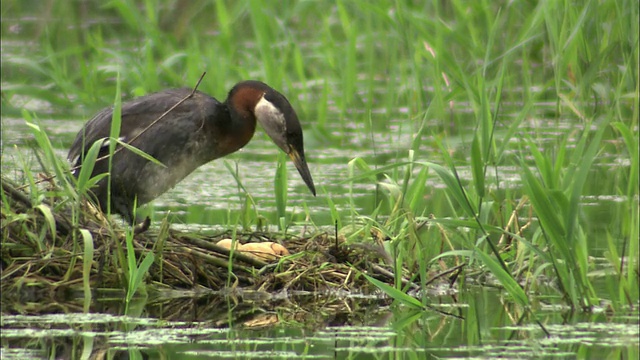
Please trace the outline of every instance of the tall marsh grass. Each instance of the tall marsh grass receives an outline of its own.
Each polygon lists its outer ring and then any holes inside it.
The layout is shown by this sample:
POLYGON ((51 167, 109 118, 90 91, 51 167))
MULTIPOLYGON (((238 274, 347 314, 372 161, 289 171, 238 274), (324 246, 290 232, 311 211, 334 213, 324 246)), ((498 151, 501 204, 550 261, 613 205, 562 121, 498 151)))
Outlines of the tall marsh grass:
MULTIPOLYGON (((356 155, 349 164, 350 178, 343 181, 347 197, 356 183, 368 182, 376 187, 372 213, 360 213, 351 197, 349 216, 340 217, 333 197, 322 190, 334 221, 341 229, 357 223, 362 228, 346 235, 351 242, 374 230, 381 234, 397 268, 414 269, 416 282, 425 286, 431 267, 467 263, 483 266, 490 271, 519 305, 529 306, 528 293, 542 288, 538 280, 551 277, 564 302, 572 307, 591 309, 606 295, 615 306, 638 305, 638 2, 633 0, 572 2, 567 0, 531 2, 451 1, 420 2, 404 1, 326 1, 282 3, 207 1, 169 3, 151 0, 141 3, 121 0, 106 2, 85 2, 81 10, 75 2, 56 2, 49 8, 26 9, 22 1, 2 1, 2 16, 34 13, 43 20, 16 38, 35 42, 32 53, 16 51, 3 62, 3 114, 11 114, 17 97, 40 99, 65 110, 80 104, 108 105, 120 85, 124 94, 135 96, 174 86, 189 86, 205 69, 209 72, 200 90, 221 95, 240 78, 259 78, 288 93, 305 95, 295 101, 307 120, 305 132, 332 145, 349 144, 338 131, 360 123, 369 131, 412 133, 414 141, 399 153, 395 163, 380 164, 356 155), (611 205, 616 216, 605 226, 606 250, 596 249, 583 203, 586 195, 617 195, 621 200, 611 205), (593 285, 591 257, 603 253, 611 266, 618 290, 600 294, 593 285), (519 188, 505 187, 501 167, 516 167, 521 175, 519 188), (596 176, 612 176, 605 189, 589 186, 596 176), (389 128, 388 116, 402 116, 401 128, 389 128), (106 21, 86 22, 82 12, 106 17, 106 21), (550 140, 547 129, 556 127, 559 135, 550 140), (429 188, 427 181, 437 181, 444 189, 429 188), (613 162, 602 161, 603 154, 609 154, 613 162)), ((278 223, 284 229, 290 224, 286 214, 286 174, 281 160, 275 182, 278 223)), ((239 191, 246 193, 244 212, 238 223, 246 227, 258 218, 252 199, 236 175, 239 191)), ((78 186, 85 190, 90 179, 80 176, 78 186)), ((63 170, 56 166, 50 170, 62 180, 63 170)))

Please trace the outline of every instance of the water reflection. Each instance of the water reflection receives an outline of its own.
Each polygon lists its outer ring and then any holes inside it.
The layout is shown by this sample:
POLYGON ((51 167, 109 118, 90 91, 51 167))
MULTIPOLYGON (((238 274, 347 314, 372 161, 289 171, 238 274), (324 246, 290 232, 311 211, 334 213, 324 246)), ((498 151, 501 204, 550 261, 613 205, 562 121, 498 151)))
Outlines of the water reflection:
MULTIPOLYGON (((134 355, 152 359, 190 357, 195 359, 216 358, 341 358, 353 356, 360 358, 426 358, 430 357, 465 358, 470 356, 481 359, 504 357, 528 359, 582 355, 588 358, 595 358, 622 351, 630 358, 638 357, 638 310, 611 318, 606 313, 576 314, 546 306, 537 315, 553 336, 546 337, 538 325, 512 325, 512 317, 522 315, 522 310, 506 302, 499 291, 478 288, 460 295, 460 304, 448 296, 431 296, 431 303, 445 311, 459 313, 464 320, 429 311, 420 312, 401 306, 391 305, 388 299, 362 294, 353 297, 334 294, 306 294, 263 297, 247 294, 242 297, 221 294, 202 297, 147 300, 141 299, 131 306, 132 314, 128 316, 119 315, 124 305, 119 301, 101 301, 101 314, 66 313, 37 315, 8 315, 11 310, 4 304, 2 323, 2 359, 27 358, 69 358, 83 354, 94 357, 104 354, 117 358, 134 355)), ((546 297, 545 301, 560 303, 558 299, 546 297)))

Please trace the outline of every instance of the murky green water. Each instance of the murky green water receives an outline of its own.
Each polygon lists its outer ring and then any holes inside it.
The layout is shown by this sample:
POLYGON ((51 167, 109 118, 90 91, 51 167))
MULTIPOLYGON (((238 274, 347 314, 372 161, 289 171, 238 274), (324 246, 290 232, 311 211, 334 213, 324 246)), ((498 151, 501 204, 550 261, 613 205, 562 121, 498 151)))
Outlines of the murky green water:
MULTIPOLYGON (((355 358, 359 359, 465 358, 570 358, 578 354, 583 358, 638 358, 638 312, 608 316, 605 307, 590 315, 578 315, 552 304, 561 302, 553 299, 536 314, 552 335, 548 338, 536 325, 512 326, 513 320, 522 314, 510 313, 509 301, 496 292, 481 288, 472 288, 455 303, 449 298, 438 298, 433 300, 442 310, 464 316, 465 321, 431 312, 418 314, 400 306, 389 306, 388 301, 352 298, 327 301, 327 309, 314 304, 313 311, 294 313, 283 310, 287 303, 257 305, 241 321, 229 315, 232 322, 209 319, 197 307, 206 307, 206 303, 192 305, 194 316, 177 320, 151 306, 140 312, 140 317, 122 317, 117 309, 113 315, 74 314, 73 307, 56 309, 57 315, 22 316, 2 312, 2 359, 46 358, 55 353, 55 358, 66 358, 73 353, 109 354, 118 358, 124 354, 146 358, 217 359, 232 358, 299 359, 355 358), (254 320, 257 325, 246 326, 254 320)), ((347 160, 360 155, 373 164, 384 165, 391 161, 402 161, 407 155, 406 141, 399 141, 387 132, 375 132, 377 147, 375 155, 366 145, 351 148, 319 146, 314 140, 312 131, 307 131, 310 166, 320 190, 317 198, 313 199, 290 166, 289 212, 303 214, 301 203, 305 202, 313 219, 319 222, 330 223, 329 211, 325 198, 330 195, 346 218, 350 215, 352 205, 339 195, 353 190, 356 210, 364 215, 372 210, 377 189, 374 183, 361 182, 354 185, 341 183, 349 175, 347 160)), ((170 211, 177 228, 206 230, 218 226, 211 219, 229 218, 242 205, 237 193, 237 186, 222 161, 215 161, 199 169, 174 189, 155 201, 153 205, 157 220, 170 211)), ((225 160, 236 164, 244 185, 255 199, 260 213, 274 223, 275 211, 272 183, 276 162, 275 148, 265 136, 259 133, 243 151, 225 160)), ((5 174, 13 172, 20 178, 21 159, 34 160, 29 149, 29 132, 21 119, 3 117, 3 153, 2 170, 5 174)), ((612 215, 609 209, 619 201, 617 194, 601 194, 594 190, 596 196, 584 198, 586 216, 593 217, 594 235, 604 228, 612 215)), ((72 138, 84 120, 41 120, 63 157, 72 138)), ((518 168, 497 168, 504 189, 518 189, 520 180, 518 168)), ((624 166, 603 155, 596 179, 614 166, 624 166)), ((354 131, 341 134, 346 138, 365 142, 371 136, 354 131)), ((428 184, 433 197, 443 186, 436 177, 431 177, 428 184)), ((428 159, 433 151, 426 136, 419 157, 428 159)), ((464 180, 470 181, 470 170, 462 166, 459 171, 464 180)), ((548 129, 548 142, 554 142, 555 126, 548 129)), ((455 150, 464 154, 467 150, 462 141, 455 150)), ((238 310, 231 304, 231 313, 238 310)))
MULTIPOLYGON (((303 295, 280 296, 269 301, 248 302, 212 297, 195 300, 184 299, 179 302, 182 311, 177 311, 170 303, 150 304, 139 303, 132 306, 137 316, 125 316, 102 314, 47 314, 35 316, 7 315, 2 316, 2 359, 70 358, 72 354, 108 355, 119 359, 125 355, 154 359, 230 359, 253 358, 278 359, 329 359, 340 358, 377 359, 476 358, 480 359, 505 358, 535 359, 544 358, 572 358, 577 354, 582 358, 638 358, 638 310, 610 316, 603 307, 592 314, 571 314, 569 310, 549 305, 537 313, 538 318, 553 336, 547 337, 537 325, 513 326, 512 319, 520 315, 498 291, 472 287, 470 291, 450 296, 433 297, 434 308, 463 317, 465 320, 428 311, 419 314, 401 306, 390 305, 387 300, 369 296, 303 295), (226 302, 231 306, 228 313, 217 304, 226 302)), ((103 302, 104 307, 116 312, 121 305, 103 302)))
MULTIPOLYGON (((82 305, 62 302, 41 308, 41 304, 2 304, 1 359, 93 357, 138 358, 214 359, 223 358, 393 359, 454 358, 638 358, 638 310, 609 313, 606 304, 591 314, 578 314, 560 306, 560 299, 540 297, 534 299, 542 310, 535 314, 552 336, 546 336, 538 325, 513 326, 521 315, 502 293, 482 287, 471 287, 454 296, 433 296, 430 303, 440 310, 464 317, 465 321, 435 312, 416 313, 378 297, 313 294, 293 299, 283 296, 264 302, 237 301, 219 297, 143 303, 135 304, 132 316, 122 316, 124 307, 119 302, 104 302, 99 314, 81 314, 82 305)), ((306 153, 319 195, 313 199, 290 163, 288 211, 294 222, 305 224, 307 212, 316 225, 333 229, 328 198, 335 204, 342 218, 349 219, 356 214, 370 215, 387 193, 371 180, 344 181, 350 177, 349 161, 360 156, 373 168, 405 161, 417 132, 415 114, 403 104, 375 109, 368 113, 355 109, 345 115, 330 105, 325 127, 318 128, 315 109, 308 104, 317 100, 323 88, 310 82, 307 87, 295 83, 288 96, 299 110, 305 133, 306 153)), ((243 151, 203 166, 177 186, 146 207, 156 223, 168 214, 176 229, 206 230, 235 223, 245 198, 238 194, 238 185, 223 162, 236 169, 244 187, 249 189, 260 215, 272 226, 278 225, 273 186, 278 151, 260 129, 243 151)), ((606 250, 606 233, 621 211, 618 204, 625 199, 615 192, 603 193, 602 189, 611 189, 610 171, 630 165, 608 153, 600 153, 585 191, 583 213, 598 257, 606 250)), ((103 104, 79 104, 74 111, 24 97, 11 102, 36 112, 62 159, 78 130, 103 104)), ((556 102, 540 101, 513 141, 507 145, 506 156, 518 156, 525 135, 534 135, 542 148, 556 146, 567 132, 579 133, 583 125, 556 113, 556 102)), ((21 179, 23 166, 39 172, 28 127, 16 112, 2 108, 2 174, 21 179)), ((447 145, 459 166, 457 170, 463 182, 471 183, 470 147, 475 121, 468 104, 456 104, 456 124, 469 123, 467 127, 453 126, 448 119, 425 119, 425 127, 447 132, 447 145)), ((436 175, 428 177, 424 215, 450 216, 443 192, 444 185, 436 175)), ((488 170, 498 178, 499 191, 519 191, 521 187, 520 167, 500 166, 488 170)), ((36 45, 2 35, 2 59, 8 62, 38 50, 36 45)), ((426 162, 438 157, 438 131, 420 133, 415 159, 426 162)), ((518 103, 504 103, 495 136, 500 147, 500 139, 522 106, 518 103)), ((607 293, 606 267, 600 266, 593 273, 600 276, 597 293, 607 293)), ((18 27, 37 27, 33 18, 6 18, 2 18, 18 27)), ((16 74, 2 74, 2 88, 18 86, 16 74)), ((380 99, 388 96, 386 87, 375 88, 380 99)), ((327 79, 331 89, 340 85, 338 79, 327 79)), ((313 53, 315 44, 309 43, 301 48, 313 53)), ((541 84, 528 90, 540 93, 541 84)), ((434 90, 429 88, 424 90, 428 99, 434 90)), ((355 87, 371 81, 361 78, 355 87)), ((226 93, 211 94, 222 99, 226 93)))

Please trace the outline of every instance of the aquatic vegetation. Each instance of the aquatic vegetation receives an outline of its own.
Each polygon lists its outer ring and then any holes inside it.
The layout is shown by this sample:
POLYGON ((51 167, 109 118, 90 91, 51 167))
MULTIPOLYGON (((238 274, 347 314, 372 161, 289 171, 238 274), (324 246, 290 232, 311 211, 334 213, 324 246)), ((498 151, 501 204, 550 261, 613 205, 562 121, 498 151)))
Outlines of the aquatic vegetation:
MULTIPOLYGON (((55 2, 50 9, 29 9, 21 1, 3 1, 3 14, 38 14, 40 20, 14 36, 24 47, 8 47, 3 62, 2 117, 26 119, 31 138, 40 164, 28 161, 27 143, 13 142, 3 127, 3 171, 11 156, 16 177, 4 177, 2 198, 3 270, 30 271, 45 265, 58 270, 54 283, 80 275, 86 300, 100 270, 112 276, 112 286, 123 290, 136 288, 143 295, 146 285, 288 288, 309 290, 319 286, 381 289, 408 311, 397 328, 416 330, 439 298, 430 293, 435 281, 459 291, 466 323, 458 331, 469 346, 482 343, 495 327, 544 322, 547 300, 570 313, 621 313, 638 306, 639 219, 638 188, 639 49, 637 0, 587 1, 579 6, 569 1, 514 2, 309 1, 276 6, 258 2, 134 2, 119 0, 103 4, 87 3, 88 13, 102 18, 88 23, 72 2, 55 2), (127 232, 111 219, 94 216, 80 199, 97 179, 84 172, 75 183, 57 153, 69 146, 67 139, 50 134, 38 119, 88 118, 98 108, 130 98, 169 87, 192 86, 205 70, 208 74, 199 89, 219 97, 239 79, 257 78, 287 92, 303 124, 310 167, 318 186, 318 199, 300 197, 291 191, 297 179, 288 175, 284 154, 268 159, 271 172, 256 181, 252 160, 264 156, 257 150, 220 164, 229 175, 229 195, 216 210, 211 202, 171 203, 145 209, 157 226, 149 233, 127 232), (207 244, 224 236, 245 243, 268 231, 260 240, 295 244, 276 265, 214 251, 207 244), (475 284, 499 287, 503 317, 497 326, 488 316, 487 300, 467 290, 475 284), (225 227, 224 235, 175 234, 180 224, 193 231, 196 223, 225 227), (21 255, 40 257, 29 268, 14 263, 21 255), (107 248, 117 254, 101 265, 100 256, 107 248), (142 260, 151 252, 154 262, 145 272, 142 260)), ((398 342, 421 343, 408 333, 398 342)), ((547 331, 566 331, 545 325, 547 331)))

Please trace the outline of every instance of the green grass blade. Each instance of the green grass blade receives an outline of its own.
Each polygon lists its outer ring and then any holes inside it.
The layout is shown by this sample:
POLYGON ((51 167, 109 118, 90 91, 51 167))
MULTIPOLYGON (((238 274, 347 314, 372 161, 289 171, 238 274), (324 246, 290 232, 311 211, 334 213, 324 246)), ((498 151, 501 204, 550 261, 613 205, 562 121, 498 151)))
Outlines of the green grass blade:
MULTIPOLYGON (((531 202, 536 210, 536 214, 547 232, 554 238, 559 239, 565 239, 565 230, 562 222, 559 216, 561 209, 558 209, 551 201, 551 196, 545 189, 543 185, 535 176, 529 168, 523 162, 522 167, 524 174, 523 178, 525 191, 529 196, 531 202)), ((568 252, 568 247, 564 250, 568 252)))
POLYGON ((277 213, 277 218, 281 219, 279 222, 280 230, 286 229, 286 224, 282 224, 280 223, 285 220, 281 220, 286 218, 287 190, 288 183, 287 174, 287 169, 286 158, 283 152, 279 152, 276 173, 274 181, 274 189, 277 213))
POLYGON ((429 172, 429 167, 424 166, 419 172, 418 175, 414 177, 411 184, 406 192, 405 199, 408 199, 408 204, 410 209, 413 213, 417 215, 421 215, 422 214, 417 214, 418 210, 424 205, 425 201, 425 190, 429 172))
POLYGON ((466 194, 464 189, 461 185, 459 181, 452 172, 441 166, 437 164, 431 163, 426 164, 435 171, 444 183, 446 186, 447 192, 455 199, 459 206, 463 209, 467 216, 475 218, 475 211, 472 207, 466 194))
POLYGON ((480 145, 480 141, 477 133, 473 137, 471 152, 471 166, 474 183, 475 190, 479 197, 484 198, 485 196, 485 185, 484 162, 482 152, 480 145))
POLYGON ((116 138, 117 139, 113 139, 116 143, 122 146, 126 149, 145 159, 150 161, 155 164, 163 167, 167 167, 163 163, 159 161, 150 155, 130 144, 128 144, 116 138))
POLYGON ((132 292, 135 293, 143 282, 144 277, 148 272, 150 268, 153 264, 155 260, 155 255, 151 252, 147 252, 144 257, 144 258, 138 267, 137 267, 133 283, 133 287, 132 292))
POLYGON ((116 78, 116 87, 111 123, 109 139, 108 175, 107 188, 107 213, 111 213, 111 198, 112 190, 111 173, 113 157, 117 144, 117 140, 120 136, 121 122, 122 121, 121 116, 122 105, 121 98, 121 87, 120 72, 118 71, 116 78))
POLYGON ((88 187, 89 180, 92 174, 99 152, 103 145, 104 139, 100 139, 95 142, 92 145, 82 161, 82 166, 80 167, 77 179, 77 184, 78 192, 81 193, 85 191, 88 187))
POLYGON ((637 194, 638 186, 638 177, 639 155, 638 150, 639 146, 638 141, 638 133, 634 134, 631 130, 628 125, 622 122, 615 122, 610 125, 615 128, 621 134, 625 144, 627 152, 630 158, 629 178, 628 180, 626 192, 628 196, 632 196, 633 193, 637 194))
POLYGON ((516 282, 512 275, 506 272, 498 261, 494 260, 492 257, 481 251, 477 251, 476 254, 481 260, 484 265, 490 270, 520 306, 527 307, 529 306, 529 300, 521 286, 516 282))
MULTIPOLYGON (((35 207, 43 214, 49 229, 52 239, 52 243, 55 247, 57 233, 56 228, 56 222, 55 218, 51 209, 48 205, 44 204, 40 204, 35 207)), ((40 249, 44 251, 44 248, 40 249)))
POLYGON ((376 279, 363 273, 362 275, 370 282, 380 289, 386 294, 395 300, 400 302, 405 305, 415 309, 424 309, 423 305, 420 301, 413 297, 405 293, 398 289, 376 279))
POLYGON ((92 303, 92 295, 90 279, 91 277, 91 272, 94 254, 94 248, 93 237, 90 231, 86 229, 79 229, 83 242, 84 246, 83 259, 83 271, 82 273, 83 289, 84 296, 83 309, 84 312, 89 312, 91 301, 92 303))

